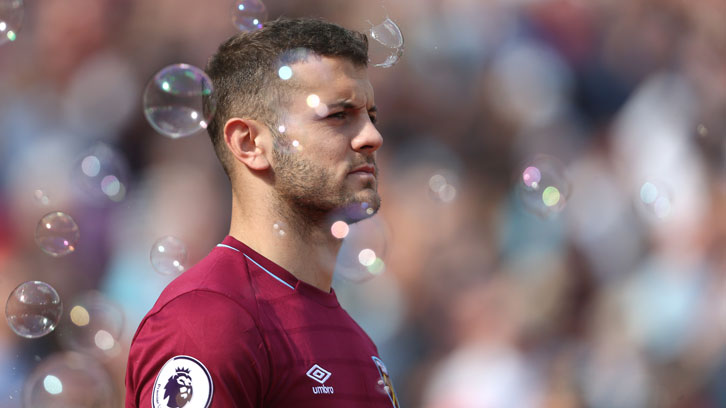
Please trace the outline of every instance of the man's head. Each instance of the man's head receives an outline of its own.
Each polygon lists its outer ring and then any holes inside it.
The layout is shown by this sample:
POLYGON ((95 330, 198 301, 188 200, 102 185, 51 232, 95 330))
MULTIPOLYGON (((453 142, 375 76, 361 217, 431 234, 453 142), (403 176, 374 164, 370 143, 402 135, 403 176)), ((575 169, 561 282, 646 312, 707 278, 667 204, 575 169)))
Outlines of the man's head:
POLYGON ((364 35, 321 20, 309 19, 281 19, 266 23, 262 29, 256 31, 241 33, 230 38, 221 45, 206 67, 206 71, 212 80, 215 91, 216 113, 208 128, 215 150, 228 174, 231 158, 225 149, 223 133, 225 122, 232 116, 255 119, 272 126, 279 120, 289 93, 296 82, 282 79, 279 74, 279 68, 303 61, 310 53, 328 57, 339 57, 348 60, 361 67, 367 66, 368 39, 364 35))
POLYGON ((237 174, 250 175, 272 187, 273 194, 291 209, 310 217, 322 216, 334 210, 357 205, 377 210, 379 204, 374 153, 382 143, 381 137, 373 125, 375 114, 373 91, 367 76, 367 41, 365 36, 330 23, 311 19, 273 20, 260 30, 236 35, 222 44, 208 64, 207 71, 214 83, 217 112, 208 129, 217 153, 235 188, 237 174))

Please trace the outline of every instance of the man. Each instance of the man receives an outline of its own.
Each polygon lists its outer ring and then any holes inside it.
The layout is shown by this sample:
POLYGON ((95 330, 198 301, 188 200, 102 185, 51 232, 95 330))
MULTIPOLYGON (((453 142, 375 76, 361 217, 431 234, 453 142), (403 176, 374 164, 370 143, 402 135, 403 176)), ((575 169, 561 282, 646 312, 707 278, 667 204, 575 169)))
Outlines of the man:
POLYGON ((208 128, 216 152, 231 181, 233 197, 230 235, 199 263, 170 284, 140 324, 131 346, 126 379, 126 407, 399 407, 389 376, 373 342, 340 306, 331 285, 335 259, 342 242, 331 234, 331 225, 338 220, 354 222, 375 213, 379 207, 375 153, 383 141, 375 126, 376 110, 372 87, 367 76, 367 41, 363 35, 323 21, 307 19, 273 21, 256 32, 238 34, 221 45, 206 67, 215 87, 216 116, 208 128))

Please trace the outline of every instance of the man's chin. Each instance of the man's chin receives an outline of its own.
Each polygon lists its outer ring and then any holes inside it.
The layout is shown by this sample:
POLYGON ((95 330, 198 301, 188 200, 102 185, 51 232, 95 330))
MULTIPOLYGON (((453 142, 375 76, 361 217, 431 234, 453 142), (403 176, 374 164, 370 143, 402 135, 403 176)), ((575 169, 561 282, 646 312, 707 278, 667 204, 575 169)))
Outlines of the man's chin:
POLYGON ((376 214, 380 207, 380 198, 377 193, 373 192, 370 194, 358 194, 356 199, 334 211, 332 215, 335 220, 342 220, 349 224, 357 222, 370 217, 376 214))

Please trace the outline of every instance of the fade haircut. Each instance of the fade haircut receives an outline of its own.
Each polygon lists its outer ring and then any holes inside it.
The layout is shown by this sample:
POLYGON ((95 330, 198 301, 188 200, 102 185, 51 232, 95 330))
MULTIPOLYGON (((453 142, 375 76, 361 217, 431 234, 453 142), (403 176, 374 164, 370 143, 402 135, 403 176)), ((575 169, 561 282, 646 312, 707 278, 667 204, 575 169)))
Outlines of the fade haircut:
POLYGON ((288 65, 305 60, 311 53, 318 56, 345 58, 357 66, 368 66, 368 43, 365 35, 319 19, 298 18, 294 19, 280 19, 266 23, 259 30, 237 34, 222 43, 207 64, 206 71, 212 81, 214 91, 212 97, 204 99, 204 107, 207 112, 212 102, 216 103, 216 113, 207 128, 216 153, 227 175, 231 176, 232 159, 225 145, 223 133, 225 122, 232 117, 241 117, 259 120, 266 124, 278 138, 274 124, 280 119, 282 106, 287 102, 286 96, 294 86, 292 81, 282 80, 278 75, 278 69, 283 65, 288 65))

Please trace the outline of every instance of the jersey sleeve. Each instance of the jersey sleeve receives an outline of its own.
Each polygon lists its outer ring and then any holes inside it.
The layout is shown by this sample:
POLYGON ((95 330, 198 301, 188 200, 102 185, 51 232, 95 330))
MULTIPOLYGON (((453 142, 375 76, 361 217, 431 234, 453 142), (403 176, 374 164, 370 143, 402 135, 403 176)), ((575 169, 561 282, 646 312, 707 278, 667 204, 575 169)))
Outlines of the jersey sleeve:
POLYGON ((258 329, 250 313, 238 303, 221 294, 199 290, 184 294, 170 301, 157 312, 146 317, 137 331, 130 349, 126 378, 126 408, 182 406, 194 398, 194 407, 261 407, 268 381, 269 365, 266 349, 258 329), (169 403, 173 399, 177 399, 175 403, 169 403))

